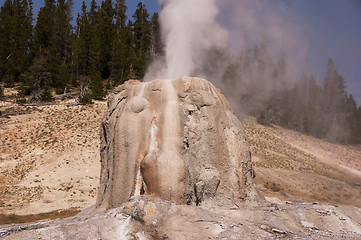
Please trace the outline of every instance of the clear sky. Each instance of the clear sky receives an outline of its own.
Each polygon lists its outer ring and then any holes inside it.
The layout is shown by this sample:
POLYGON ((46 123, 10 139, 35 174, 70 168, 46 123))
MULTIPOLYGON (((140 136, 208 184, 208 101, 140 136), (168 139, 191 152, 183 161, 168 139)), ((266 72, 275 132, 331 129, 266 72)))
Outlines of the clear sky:
MULTIPOLYGON (((145 5, 149 13, 152 14, 155 12, 159 12, 160 7, 157 3, 157 0, 145 0, 141 1, 135 0, 126 0, 126 4, 128 8, 127 13, 128 18, 132 18, 131 17, 134 13, 137 6, 139 2, 143 2, 145 5)), ((82 2, 84 2, 81 0, 73 0, 74 5, 73 9, 74 15, 74 21, 76 18, 76 14, 81 11, 82 2)), ((33 0, 34 6, 34 17, 42 5, 43 7, 44 1, 45 0, 33 0)), ((88 7, 88 11, 90 6, 91 0, 84 0, 84 1, 88 7)), ((97 1, 99 7, 101 4, 102 0, 95 0, 97 1)), ((1 4, 2 5, 5 0, 0 0, 1 4)), ((115 2, 114 0, 112 1, 115 2)))
POLYGON ((323 79, 325 72, 327 60, 330 56, 334 60, 336 68, 341 75, 345 78, 348 92, 353 94, 359 106, 361 105, 361 0, 308 0, 296 1, 287 1, 292 9, 296 10, 303 20, 309 27, 311 33, 307 35, 306 40, 309 44, 309 48, 307 54, 307 58, 306 71, 318 75, 323 79))
MULTIPOLYGON (((339 73, 344 76, 347 84, 347 91, 353 95, 360 107, 361 103, 361 0, 262 0, 257 2, 269 4, 276 15, 281 2, 283 7, 282 11, 286 10, 288 14, 279 14, 279 20, 282 22, 288 22, 292 17, 292 21, 300 25, 303 32, 300 36, 307 44, 307 48, 304 52, 305 56, 303 66, 306 73, 315 75, 321 83, 325 74, 327 61, 330 56, 333 60, 339 73)), ((143 0, 143 2, 150 13, 159 12, 160 8, 157 0, 143 0)), ((128 7, 127 15, 130 19, 140 1, 135 0, 125 0, 128 7)), ((43 4, 44 0, 33 0, 34 4, 34 17, 43 4)), ((81 0, 74 0, 74 20, 76 17, 76 13, 80 11, 82 2, 81 0)), ((243 0, 230 0, 243 5, 243 0)), ((85 0, 86 4, 90 5, 91 0, 85 0)), ((97 0, 97 4, 101 5, 101 0, 97 0)), ((0 0, 2 6, 5 0, 0 0)), ((249 42, 251 46, 255 43, 249 42)))

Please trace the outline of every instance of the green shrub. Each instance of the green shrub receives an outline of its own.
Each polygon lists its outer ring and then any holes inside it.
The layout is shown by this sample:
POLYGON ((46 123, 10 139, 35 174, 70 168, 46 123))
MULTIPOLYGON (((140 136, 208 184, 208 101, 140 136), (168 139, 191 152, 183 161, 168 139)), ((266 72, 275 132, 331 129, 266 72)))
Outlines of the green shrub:
POLYGON ((31 87, 26 85, 23 85, 19 87, 18 90, 18 96, 22 97, 27 96, 28 96, 32 93, 32 89, 31 87))
POLYGON ((91 95, 89 94, 84 94, 83 96, 79 96, 79 103, 83 105, 90 104, 94 103, 92 101, 91 95))
POLYGON ((55 93, 58 95, 60 95, 64 93, 64 88, 59 87, 55 89, 55 93))
POLYGON ((22 104, 26 103, 26 99, 24 98, 17 98, 16 101, 16 103, 21 104, 22 104))
POLYGON ((14 76, 12 75, 5 75, 4 79, 4 83, 5 83, 4 87, 9 88, 15 87, 14 86, 14 76))
POLYGON ((40 101, 47 102, 55 101, 54 100, 54 98, 51 93, 49 89, 44 89, 44 90, 40 95, 40 101))

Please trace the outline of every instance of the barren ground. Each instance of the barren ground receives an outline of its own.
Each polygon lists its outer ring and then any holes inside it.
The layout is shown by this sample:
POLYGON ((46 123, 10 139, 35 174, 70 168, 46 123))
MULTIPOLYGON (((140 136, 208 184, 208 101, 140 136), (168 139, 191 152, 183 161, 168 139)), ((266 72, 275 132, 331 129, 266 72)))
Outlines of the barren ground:
MULTIPOLYGON (((70 212, 75 213, 94 204, 96 199, 100 168, 99 145, 99 128, 101 119, 107 108, 105 101, 98 101, 91 105, 83 106, 74 104, 74 99, 43 106, 22 106, 15 103, 0 101, 0 110, 2 114, 0 118, 0 224, 14 222, 19 216, 8 217, 12 214, 27 216, 28 221, 30 214, 50 213, 42 218, 47 218, 61 215, 68 216, 70 212)), ((260 126, 253 118, 249 117, 243 120, 245 129, 251 148, 254 167, 256 175, 255 181, 258 192, 271 202, 288 201, 300 202, 305 201, 329 203, 335 205, 351 205, 361 207, 361 147, 338 145, 275 126, 260 126)), ((6 95, 14 94, 14 90, 6 89, 6 95)))
POLYGON ((245 131, 247 135, 251 149, 252 155, 252 160, 256 175, 255 182, 260 193, 265 196, 272 197, 276 197, 283 200, 304 200, 335 204, 336 205, 341 204, 361 206, 361 150, 360 146, 348 146, 331 143, 327 141, 304 135, 300 133, 275 126, 264 126, 257 123, 254 118, 247 118, 244 122, 245 131))
POLYGON ((75 105, 75 100, 56 102, 52 105, 38 106, 21 106, 15 103, 0 101, 0 110, 2 114, 0 118, 0 169, 1 173, 0 184, 0 214, 10 214, 23 215, 45 213, 60 210, 80 210, 95 203, 99 178, 100 165, 99 148, 99 130, 101 119, 106 109, 106 102, 96 102, 88 106, 75 105))

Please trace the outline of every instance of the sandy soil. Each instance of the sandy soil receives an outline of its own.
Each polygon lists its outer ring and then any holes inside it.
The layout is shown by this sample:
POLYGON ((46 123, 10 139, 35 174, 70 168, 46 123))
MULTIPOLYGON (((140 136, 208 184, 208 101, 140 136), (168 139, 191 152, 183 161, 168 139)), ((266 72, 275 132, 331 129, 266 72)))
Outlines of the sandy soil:
POLYGON ((99 182, 100 161, 99 150, 99 128, 102 117, 106 109, 106 102, 96 102, 92 105, 83 106, 75 105, 75 100, 62 102, 58 105, 40 106, 22 106, 12 103, 0 101, 0 109, 2 116, 0 120, 0 169, 1 173, 0 184, 0 214, 15 214, 26 215, 65 209, 82 209, 95 203, 95 199, 99 182))
POLYGON ((255 182, 260 193, 266 196, 277 197, 284 200, 300 200, 317 201, 334 204, 345 204, 357 206, 361 206, 361 177, 360 173, 361 157, 361 148, 356 146, 349 146, 332 143, 276 126, 264 126, 257 123, 254 118, 248 117, 244 122, 245 131, 247 135, 250 145, 252 154, 252 160, 256 174, 255 182))

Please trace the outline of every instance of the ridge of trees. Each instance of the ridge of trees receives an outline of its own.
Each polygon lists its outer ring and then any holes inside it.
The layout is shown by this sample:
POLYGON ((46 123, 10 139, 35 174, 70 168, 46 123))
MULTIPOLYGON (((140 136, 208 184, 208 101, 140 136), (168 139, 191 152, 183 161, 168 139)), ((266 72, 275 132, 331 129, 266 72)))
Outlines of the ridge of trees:
MULTIPOLYGON (((80 103, 86 103, 105 96, 106 90, 121 84, 128 79, 142 79, 148 65, 153 58, 164 54, 157 12, 150 16, 144 4, 140 2, 131 18, 127 17, 125 0, 103 0, 99 6, 96 1, 92 0, 89 9, 83 0, 81 12, 77 14, 75 27, 71 25, 73 0, 44 0, 44 6, 39 10, 34 27, 33 0, 5 0, 0 12, 0 98, 3 93, 2 85, 6 87, 20 86, 17 91, 21 102, 30 95, 39 100, 48 101, 54 100, 50 91, 54 89, 58 94, 67 92, 72 88, 80 89, 80 103)), ((297 81, 291 81, 289 74, 289 66, 286 51, 282 51, 277 62, 273 62, 267 40, 265 37, 261 43, 252 48, 248 46, 235 57, 224 49, 210 49, 203 67, 198 70, 211 81, 220 83, 219 86, 237 109, 254 116, 262 123, 273 123, 317 137, 341 143, 361 144, 361 107, 358 107, 352 95, 347 93, 345 80, 337 71, 333 60, 329 59, 326 69, 326 76, 322 83, 317 82, 314 76, 305 74, 297 81)))
POLYGON ((357 107, 354 97, 346 92, 346 86, 345 79, 338 72, 332 59, 328 60, 325 77, 322 83, 318 83, 314 76, 305 74, 298 81, 292 81, 289 71, 289 64, 286 52, 282 51, 277 62, 273 62, 266 37, 260 45, 256 45, 253 50, 248 46, 235 57, 229 57, 228 50, 222 49, 211 50, 209 58, 202 70, 206 75, 207 79, 217 82, 215 78, 221 78, 219 86, 232 103, 235 109, 256 117, 259 122, 265 124, 274 124, 298 131, 319 138, 327 139, 334 142, 346 144, 361 144, 361 107, 357 107), (217 72, 222 72, 221 76, 217 76, 217 72))
POLYGON ((33 2, 29 0, 6 0, 1 8, 0 15, 0 78, 6 87, 20 85, 19 94, 23 96, 33 94, 39 95, 49 93, 49 89, 55 89, 58 94, 66 92, 71 87, 80 87, 82 97, 101 98, 105 96, 104 87, 109 88, 116 86, 131 78, 142 78, 148 63, 154 55, 160 53, 160 34, 159 28, 158 14, 154 13, 151 19, 144 3, 139 3, 131 20, 127 21, 125 0, 103 0, 99 6, 95 0, 91 1, 89 9, 83 0, 81 12, 77 15, 75 27, 71 26, 73 0, 44 0, 44 6, 40 9, 36 18, 36 23, 33 27, 33 2))

